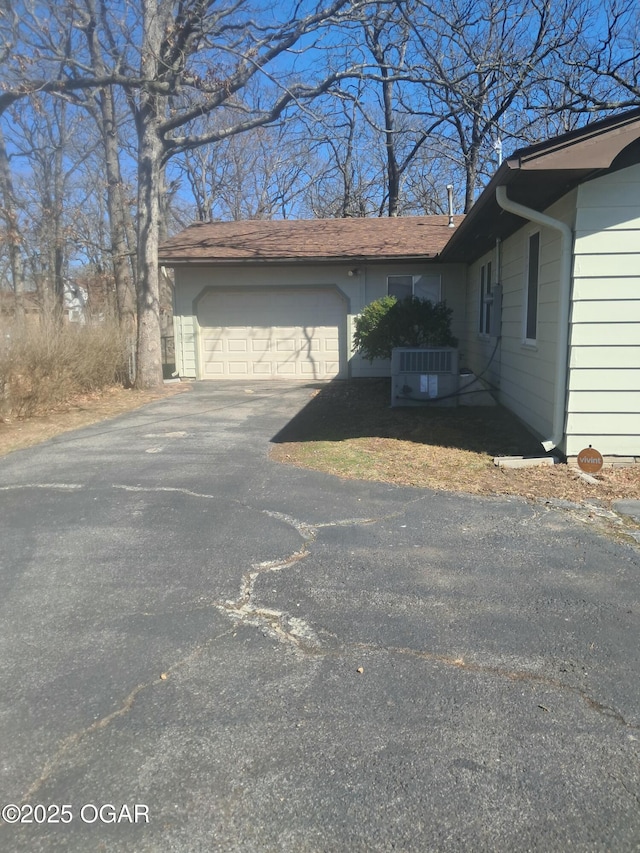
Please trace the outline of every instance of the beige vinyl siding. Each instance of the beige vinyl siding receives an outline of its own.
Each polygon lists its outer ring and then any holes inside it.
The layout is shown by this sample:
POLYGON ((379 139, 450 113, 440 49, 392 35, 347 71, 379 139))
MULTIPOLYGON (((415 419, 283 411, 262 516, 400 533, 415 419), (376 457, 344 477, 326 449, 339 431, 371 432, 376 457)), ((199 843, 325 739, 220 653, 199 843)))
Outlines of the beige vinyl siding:
MULTIPOLYGON (((615 423, 618 427, 622 416, 626 416, 632 409, 630 417, 637 418, 640 411, 640 390, 632 391, 626 389, 618 390, 611 388, 605 391, 590 390, 571 390, 571 415, 584 413, 592 414, 595 408, 606 412, 605 418, 611 413, 616 413, 615 423)), ((593 415, 594 422, 601 415, 593 415)))
POLYGON ((477 374, 484 371, 483 379, 495 392, 500 388, 500 347, 496 347, 496 338, 480 333, 480 287, 482 267, 486 267, 491 262, 492 274, 492 289, 497 282, 497 269, 495 251, 486 254, 475 263, 471 265, 467 272, 467 279, 469 283, 466 293, 465 320, 465 326, 460 345, 460 366, 469 368, 477 374))
POLYGON ((620 310, 618 323, 612 322, 599 322, 595 321, 591 323, 584 322, 574 324, 572 331, 572 346, 576 347, 585 346, 596 346, 605 348, 612 344, 617 346, 632 345, 638 342, 639 328, 637 323, 628 323, 626 315, 620 310))
MULTIPOLYGON (((603 278, 607 280, 616 279, 620 274, 624 277, 637 277, 637 267, 633 266, 633 253, 608 254, 604 253, 597 255, 576 255, 574 273, 574 277, 578 279, 585 277, 603 278)), ((630 231, 626 236, 636 235, 640 232, 630 231)), ((629 249, 633 245, 632 240, 629 244, 629 249)))
MULTIPOLYGON (((352 306, 352 315, 351 320, 352 330, 355 330, 355 317, 365 306, 387 294, 387 276, 401 274, 424 275, 429 277, 440 276, 440 299, 446 302, 453 312, 452 321, 452 334, 460 341, 465 335, 465 287, 466 269, 464 265, 421 265, 411 264, 404 265, 397 263, 369 264, 363 271, 363 278, 365 287, 361 304, 356 307, 352 306)), ((390 375, 390 359, 375 359, 372 363, 358 354, 354 354, 352 360, 352 377, 384 377, 390 375)))
POLYGON ((591 233, 605 231, 610 234, 618 230, 625 231, 630 229, 635 230, 640 230, 640 215, 638 215, 637 200, 634 196, 635 191, 633 187, 628 193, 619 187, 621 191, 616 193, 616 204, 607 207, 607 203, 592 207, 584 207, 580 208, 579 225, 582 232, 581 236, 586 238, 591 233), (621 208, 627 209, 621 218, 621 208))
POLYGON ((622 300, 636 300, 640 289, 640 277, 629 276, 612 280, 606 277, 575 278, 573 288, 573 297, 575 305, 582 302, 596 301, 601 303, 603 291, 607 293, 607 302, 622 300))
MULTIPOLYGON (((608 394, 612 392, 620 392, 629 393, 630 369, 623 360, 622 369, 600 367, 592 369, 586 367, 570 371, 570 379, 571 395, 584 393, 589 396, 601 393, 608 394), (593 391, 599 385, 608 389, 604 392, 593 391)), ((634 367, 640 370, 640 362, 634 367)), ((621 347, 617 350, 622 351, 626 349, 621 347)), ((581 411, 577 407, 574 411, 581 411)), ((637 393, 632 391, 631 395, 637 393)))
POLYGON ((640 456, 640 166, 634 166, 583 184, 578 190, 575 240, 575 253, 567 426, 567 456, 573 456, 590 444, 606 456, 640 456))
POLYGON ((616 324, 620 333, 620 344, 624 337, 631 337, 630 343, 636 343, 640 318, 640 299, 614 300, 603 302, 595 298, 590 300, 574 300, 572 319, 573 323, 577 326, 596 323, 606 326, 610 324, 616 324), (619 321, 621 316, 625 318, 624 328, 620 328, 619 321))
POLYGON ((176 268, 175 325, 177 370, 183 377, 204 378, 205 366, 201 354, 201 340, 204 333, 198 322, 198 301, 208 288, 310 288, 335 289, 344 296, 347 315, 345 325, 346 375, 356 378, 361 377, 389 376, 390 364, 389 360, 376 360, 372 364, 353 351, 353 337, 355 318, 368 303, 387 293, 387 276, 399 274, 414 275, 441 275, 441 296, 454 311, 453 334, 460 338, 464 333, 464 305, 465 265, 446 265, 400 262, 363 265, 304 265, 294 264, 278 266, 269 264, 215 265, 186 265, 176 268))
MULTIPOLYGON (((598 414, 577 412, 569 413, 567 421, 567 433, 581 437, 581 446, 576 449, 575 454, 587 444, 593 444, 604 455, 614 455, 619 451, 611 444, 602 448, 596 444, 593 438, 608 439, 611 443, 617 436, 626 436, 630 438, 636 434, 637 428, 638 416, 637 412, 613 413, 608 412, 598 414)), ((573 452, 568 455, 575 455, 573 452)))
POLYGON ((623 371, 640 368, 640 348, 636 346, 621 346, 612 344, 605 347, 577 347, 572 349, 570 358, 571 378, 568 388, 572 388, 578 371, 587 368, 592 369, 591 377, 595 382, 596 374, 592 371, 601 370, 598 381, 607 389, 611 371, 616 371, 620 380, 626 383, 625 387, 628 387, 629 375, 623 371))
POLYGON ((197 374, 197 366, 195 356, 195 322, 194 317, 190 316, 185 317, 173 315, 174 326, 176 369, 179 375, 184 378, 196 378, 197 374))
POLYGON ((569 459, 573 459, 584 449, 590 446, 596 449, 606 457, 607 461, 615 461, 615 457, 622 457, 625 463, 630 462, 640 462, 640 454, 638 450, 638 441, 635 433, 623 432, 619 434, 613 434, 609 431, 610 427, 602 434, 595 432, 592 424, 584 424, 589 429, 581 433, 575 424, 571 424, 571 439, 566 452, 569 459))
MULTIPOLYGON (((559 293, 559 279, 561 240, 559 233, 555 230, 528 223, 500 245, 500 270, 493 277, 502 287, 502 338, 486 376, 497 392, 499 401, 511 410, 542 438, 548 438, 552 430, 559 293), (525 304, 527 289, 528 237, 536 231, 540 233, 537 326, 535 343, 525 343, 525 304)), ((485 368, 495 346, 495 340, 478 334, 480 266, 496 256, 494 251, 485 255, 469 267, 465 346, 469 355, 469 365, 476 374, 485 368)), ((549 215, 572 225, 576 193, 572 191, 545 212, 549 215)))

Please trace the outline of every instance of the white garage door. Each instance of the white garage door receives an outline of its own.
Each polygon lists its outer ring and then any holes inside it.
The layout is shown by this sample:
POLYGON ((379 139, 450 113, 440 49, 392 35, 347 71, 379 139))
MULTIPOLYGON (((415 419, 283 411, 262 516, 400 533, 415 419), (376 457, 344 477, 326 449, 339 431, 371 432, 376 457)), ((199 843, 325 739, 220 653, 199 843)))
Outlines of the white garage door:
POLYGON ((203 295, 198 306, 198 320, 200 328, 201 378, 208 379, 250 378, 255 379, 289 378, 294 379, 327 379, 343 375, 346 361, 346 302, 334 288, 272 288, 212 289, 203 295))

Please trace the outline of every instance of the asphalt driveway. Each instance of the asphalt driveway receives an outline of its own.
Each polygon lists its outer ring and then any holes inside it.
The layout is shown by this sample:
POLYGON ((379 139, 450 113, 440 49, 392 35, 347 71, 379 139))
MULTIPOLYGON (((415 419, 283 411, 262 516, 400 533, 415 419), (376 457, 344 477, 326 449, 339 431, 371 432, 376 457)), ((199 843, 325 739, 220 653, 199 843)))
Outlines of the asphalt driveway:
POLYGON ((342 480, 270 462, 269 441, 309 399, 311 388, 262 383, 249 386, 196 384, 190 392, 0 459, 0 805, 5 806, 0 845, 3 851, 438 851, 637 851, 640 845, 640 548, 609 539, 563 510, 518 499, 479 498, 342 480))

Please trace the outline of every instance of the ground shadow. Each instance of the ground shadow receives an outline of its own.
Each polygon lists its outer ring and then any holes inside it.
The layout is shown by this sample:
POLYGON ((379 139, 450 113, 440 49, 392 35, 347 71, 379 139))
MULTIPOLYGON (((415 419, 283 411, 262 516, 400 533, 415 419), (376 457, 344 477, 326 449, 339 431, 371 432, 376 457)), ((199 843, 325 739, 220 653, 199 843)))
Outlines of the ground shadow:
POLYGON ((502 407, 438 407, 431 405, 415 408, 390 408, 391 379, 359 379, 345 381, 336 379, 320 388, 305 407, 271 440, 276 444, 321 441, 340 441, 352 438, 367 437, 388 438, 460 449, 492 455, 544 455, 540 443, 512 414, 502 407))

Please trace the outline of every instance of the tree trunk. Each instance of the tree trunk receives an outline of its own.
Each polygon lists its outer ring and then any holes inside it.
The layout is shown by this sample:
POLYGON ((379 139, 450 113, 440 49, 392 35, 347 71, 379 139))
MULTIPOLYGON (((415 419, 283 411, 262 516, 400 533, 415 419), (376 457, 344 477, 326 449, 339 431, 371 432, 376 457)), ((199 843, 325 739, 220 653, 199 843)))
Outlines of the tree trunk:
MULTIPOLYGON (((136 388, 157 388, 163 383, 158 252, 161 216, 160 197, 163 185, 162 161, 164 150, 160 127, 167 104, 166 96, 158 94, 152 85, 141 89, 139 102, 134 111, 138 141, 138 187, 136 285, 138 311, 136 375, 135 384, 136 388)), ((163 39, 171 22, 171 4, 159 3, 155 0, 142 0, 143 22, 143 41, 141 51, 141 75, 150 80, 158 80, 163 39)))
POLYGON ((0 126, 0 192, 3 204, 3 211, 7 229, 9 254, 15 301, 15 317, 18 322, 23 322, 25 313, 24 306, 24 271, 22 255, 20 244, 20 237, 10 165, 1 128, 0 126))
POLYGON ((135 242, 129 238, 133 228, 124 195, 118 148, 117 125, 112 91, 105 88, 100 94, 100 101, 103 143, 105 150, 105 161, 107 176, 107 199, 109 218, 111 249, 118 315, 120 323, 126 331, 133 335, 135 328, 136 315, 135 296, 131 273, 133 269, 130 254, 135 242))
POLYGON ((389 71, 386 66, 381 65, 381 72, 384 79, 382 84, 385 121, 385 144, 387 160, 388 182, 388 216, 393 217, 398 217, 400 196, 400 181, 401 177, 396 155, 396 143, 394 125, 393 92, 393 82, 388 79, 389 71))
POLYGON ((139 117, 138 128, 139 143, 138 150, 138 219, 137 286, 138 320, 136 377, 134 385, 138 388, 155 388, 163 383, 161 346, 158 255, 160 219, 161 162, 163 151, 162 142, 158 135, 153 115, 147 110, 139 117))
MULTIPOLYGON (((112 88, 107 86, 98 90, 96 101, 100 111, 91 110, 100 132, 105 153, 105 163, 107 178, 107 199, 113 272, 115 281, 117 310, 120 323, 132 338, 135 331, 136 304, 133 280, 134 268, 131 255, 136 244, 135 232, 127 202, 125 198, 120 163, 118 137, 118 125, 115 101, 112 88)), ((95 0, 89 0, 90 24, 85 31, 92 62, 97 73, 105 74, 106 70, 100 47, 97 30, 98 18, 104 14, 104 3, 100 3, 100 14, 95 0)))
POLYGON ((66 104, 63 100, 59 105, 58 120, 58 129, 59 137, 53 161, 53 232, 52 265, 51 269, 54 299, 54 310, 57 321, 62 318, 65 306, 64 289, 65 291, 64 278, 66 262, 64 227, 65 190, 63 154, 67 144, 66 104))
POLYGON ((478 179, 478 171, 479 149, 472 146, 466 158, 465 169, 465 203, 464 214, 468 213, 473 205, 475 200, 475 195, 478 179))

